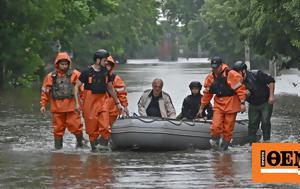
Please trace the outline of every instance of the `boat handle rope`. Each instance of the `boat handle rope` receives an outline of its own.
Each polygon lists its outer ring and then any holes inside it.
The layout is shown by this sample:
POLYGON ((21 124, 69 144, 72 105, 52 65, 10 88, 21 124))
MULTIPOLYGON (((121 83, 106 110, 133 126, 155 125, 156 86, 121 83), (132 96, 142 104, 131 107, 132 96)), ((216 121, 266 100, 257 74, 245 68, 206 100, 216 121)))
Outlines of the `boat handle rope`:
MULTIPOLYGON (((135 113, 134 112, 132 118, 137 119, 145 123, 151 123, 156 121, 163 120, 167 121, 173 124, 174 125, 179 126, 183 123, 182 122, 181 119, 179 123, 176 123, 169 119, 164 119, 160 118, 156 119, 153 119, 149 121, 147 121, 143 119, 135 113)), ((174 120, 177 121, 179 120, 174 120)))
POLYGON ((177 120, 175 121, 179 121, 179 123, 176 123, 170 120, 171 119, 166 119, 167 121, 177 126, 180 126, 182 124, 182 120, 177 120))
POLYGON ((195 126, 195 121, 193 120, 191 125, 190 123, 186 121, 181 121, 187 125, 191 126, 195 126))
MULTIPOLYGON (((193 118, 192 123, 191 125, 188 121, 186 121, 173 119, 163 118, 159 118, 157 119, 153 118, 152 120, 148 121, 147 121, 143 119, 138 115, 135 113, 132 114, 134 115, 129 117, 132 118, 137 119, 145 123, 151 123, 157 121, 164 120, 169 122, 177 126, 183 125, 181 124, 183 123, 190 126, 195 126, 195 121, 193 118), (179 123, 175 123, 174 121, 179 121, 179 123)), ((236 122, 242 125, 248 124, 246 123, 245 122, 245 121, 249 121, 248 119, 244 119, 242 120, 236 120, 236 122)), ((212 123, 212 120, 203 120, 205 121, 200 120, 202 121, 198 121, 196 122, 208 123, 212 123)))
POLYGON ((242 120, 236 120, 236 122, 242 125, 248 124, 245 122, 250 120, 247 119, 244 119, 242 120))
POLYGON ((195 124, 194 119, 192 124, 191 124, 185 121, 181 120, 176 120, 174 119, 175 121, 179 121, 179 123, 175 123, 173 120, 173 119, 160 119, 162 118, 156 119, 152 119, 151 121, 147 121, 141 118, 135 113, 133 113, 133 116, 131 118, 137 119, 145 123, 151 123, 156 121, 163 120, 167 121, 173 124, 174 125, 179 126, 183 124, 181 123, 184 123, 190 126, 195 126, 195 124))
POLYGON ((138 119, 138 120, 143 122, 146 123, 151 123, 157 121, 157 119, 153 119, 149 121, 143 120, 145 119, 140 118, 140 116, 139 116, 135 113, 132 114, 134 115, 130 118, 138 119))

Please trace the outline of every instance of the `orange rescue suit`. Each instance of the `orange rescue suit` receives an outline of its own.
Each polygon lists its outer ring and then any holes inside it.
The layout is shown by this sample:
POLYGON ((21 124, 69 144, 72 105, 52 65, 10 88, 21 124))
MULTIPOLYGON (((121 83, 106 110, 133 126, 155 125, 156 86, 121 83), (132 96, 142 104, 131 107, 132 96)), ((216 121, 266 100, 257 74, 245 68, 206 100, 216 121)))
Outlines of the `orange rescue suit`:
MULTIPOLYGON (((121 105, 124 107, 128 107, 128 102, 127 97, 126 86, 124 82, 119 75, 117 75, 113 73, 112 76, 113 81, 113 86, 116 92, 117 96, 120 101, 121 105)), ((118 109, 113 98, 111 97, 110 96, 108 100, 109 112, 109 117, 110 127, 115 122, 117 118, 121 113, 118 109)))
POLYGON ((210 92, 210 88, 214 82, 215 77, 212 72, 207 76, 204 83, 204 87, 205 87, 201 101, 204 105, 208 104, 214 95, 214 109, 213 120, 211 128, 211 136, 214 138, 221 137, 222 134, 224 140, 229 141, 232 139, 235 122, 237 113, 241 111, 241 101, 246 99, 246 88, 244 84, 243 85, 243 80, 242 76, 238 73, 232 70, 228 71, 228 67, 226 64, 222 64, 221 67, 223 77, 227 77, 227 83, 230 88, 235 91, 235 95, 229 96, 220 97, 210 92))
POLYGON ((83 83, 84 85, 83 108, 83 115, 86 125, 86 131, 89 136, 90 143, 94 141, 101 135, 106 141, 109 137, 111 132, 109 123, 108 100, 108 95, 106 91, 107 83, 110 82, 110 77, 108 72, 105 67, 101 67, 101 71, 95 71, 91 66, 89 68, 83 71, 80 76, 79 81, 83 83))
MULTIPOLYGON (((55 99, 52 97, 53 83, 53 72, 50 72, 44 79, 42 88, 41 97, 40 103, 43 108, 50 102, 50 111, 53 115, 52 122, 54 130, 54 138, 58 139, 63 137, 66 127, 72 133, 77 136, 82 136, 82 125, 80 121, 80 116, 75 110, 75 98, 73 97, 61 99, 55 99)), ((58 65, 60 60, 66 60, 70 63, 69 68, 70 70, 71 60, 69 56, 66 52, 59 52, 54 62, 56 70, 57 77, 62 77, 67 74, 58 69, 59 67, 58 65)), ((74 69, 70 76, 70 81, 74 87, 76 82, 80 75, 80 72, 74 69)))

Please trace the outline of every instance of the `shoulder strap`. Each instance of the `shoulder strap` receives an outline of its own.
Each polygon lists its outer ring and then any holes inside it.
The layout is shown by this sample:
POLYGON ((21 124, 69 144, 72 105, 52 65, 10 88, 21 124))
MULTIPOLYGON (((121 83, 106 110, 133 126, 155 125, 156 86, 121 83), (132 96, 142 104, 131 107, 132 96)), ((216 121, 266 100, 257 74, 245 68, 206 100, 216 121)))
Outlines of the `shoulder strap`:
POLYGON ((225 69, 221 72, 221 74, 225 73, 225 77, 227 77, 229 72, 230 70, 231 72, 231 70, 227 68, 225 69))
POLYGON ((112 73, 110 77, 111 77, 111 81, 114 82, 116 75, 115 73, 112 73))
POLYGON ((211 74, 213 75, 214 81, 216 77, 214 73, 212 71, 211 74))
POLYGON ((89 68, 88 76, 92 76, 93 74, 93 69, 91 65, 89 68))
POLYGON ((67 77, 71 77, 74 71, 74 69, 69 69, 66 74, 67 77))
POLYGON ((57 78, 57 73, 58 75, 57 70, 56 70, 54 71, 53 71, 51 75, 53 82, 54 84, 56 82, 57 78))
POLYGON ((225 69, 223 70, 219 73, 217 77, 216 77, 214 73, 212 71, 213 78, 216 79, 216 78, 221 76, 222 78, 223 73, 225 73, 225 77, 227 77, 228 73, 230 70, 229 69, 225 69))

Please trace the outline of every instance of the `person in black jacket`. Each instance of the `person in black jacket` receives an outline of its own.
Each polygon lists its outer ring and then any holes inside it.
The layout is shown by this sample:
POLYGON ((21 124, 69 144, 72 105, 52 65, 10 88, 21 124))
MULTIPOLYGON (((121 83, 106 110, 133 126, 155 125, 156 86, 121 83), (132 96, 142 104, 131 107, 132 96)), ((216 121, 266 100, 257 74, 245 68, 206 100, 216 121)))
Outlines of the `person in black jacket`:
POLYGON ((247 66, 243 61, 238 61, 234 64, 233 69, 241 74, 244 78, 244 83, 247 89, 247 98, 246 100, 249 104, 249 109, 248 116, 249 120, 248 133, 250 145, 252 142, 256 142, 256 134, 258 130, 260 125, 263 132, 263 141, 270 141, 271 131, 271 122, 270 120, 272 115, 273 105, 275 101, 274 88, 275 90, 275 82, 274 78, 260 70, 256 71, 257 72, 247 70, 247 66))
MULTIPOLYGON (((202 88, 202 86, 200 82, 196 81, 192 81, 189 86, 189 87, 191 91, 191 95, 189 95, 185 98, 183 102, 182 109, 181 113, 177 116, 177 119, 195 119, 200 107, 201 99, 202 96, 200 92, 202 88)), ((207 119, 211 119, 213 114, 212 105, 209 103, 205 108, 201 117, 205 117, 207 119)))

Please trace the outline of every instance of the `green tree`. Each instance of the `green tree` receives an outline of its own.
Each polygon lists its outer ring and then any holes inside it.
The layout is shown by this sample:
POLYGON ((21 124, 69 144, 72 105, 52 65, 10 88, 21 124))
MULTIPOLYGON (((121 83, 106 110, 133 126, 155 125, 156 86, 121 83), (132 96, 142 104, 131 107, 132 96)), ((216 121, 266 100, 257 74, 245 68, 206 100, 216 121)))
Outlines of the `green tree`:
POLYGON ((300 59, 299 55, 300 51, 300 0, 286 1, 274 1, 271 3, 267 1, 263 1, 251 0, 249 6, 249 10, 248 15, 245 19, 241 20, 242 33, 245 38, 249 38, 250 44, 258 53, 264 56, 269 59, 276 58, 285 57, 289 57, 290 61, 286 62, 288 67, 292 65, 300 67, 300 59))
POLYGON ((240 10, 247 6, 247 4, 243 4, 238 1, 215 0, 205 1, 205 2, 196 18, 190 22, 189 26, 190 32, 189 39, 195 43, 200 43, 202 50, 209 52, 210 57, 218 55, 224 58, 226 63, 231 63, 239 59, 244 56, 244 40, 241 40, 241 37, 238 25, 241 15, 235 14, 240 10))
MULTIPOLYGON (((13 78, 17 78, 25 74, 33 74, 37 68, 43 65, 42 57, 41 54, 50 49, 50 47, 42 46, 44 45, 40 42, 51 38, 51 32, 47 32, 48 25, 50 25, 53 19, 48 15, 55 15, 58 11, 55 7, 59 5, 50 0, 40 1, 7 1, 1 1, 0 10, 1 23, 0 24, 0 34, 1 42, 0 51, 1 49, 0 61, 1 73, 9 73, 13 78)), ((2 75, 0 79, 2 85, 3 83, 4 75, 2 75)))
POLYGON ((179 37, 179 45, 184 51, 184 56, 188 57, 191 56, 197 56, 198 48, 198 42, 195 42, 195 40, 188 36, 192 35, 190 34, 191 30, 189 28, 190 23, 195 20, 200 10, 204 3, 204 0, 187 0, 189 1, 183 0, 163 0, 162 3, 162 11, 163 15, 167 18, 168 23, 172 26, 172 30, 176 31, 178 33, 179 37))
POLYGON ((89 25, 78 35, 73 40, 74 44, 73 48, 76 56, 76 61, 83 65, 91 64, 93 54, 97 49, 102 48, 108 49, 112 54, 123 62, 129 57, 136 57, 135 52, 145 44, 154 43, 158 35, 159 29, 156 23, 158 16, 158 7, 160 6, 159 2, 153 0, 145 1, 119 0, 115 2, 118 5, 115 10, 106 15, 99 14, 93 22, 89 25))
POLYGON ((189 37, 191 41, 199 42, 204 49, 208 51, 210 55, 218 54, 224 57, 227 62, 231 62, 243 57, 245 42, 249 45, 252 52, 251 57, 256 63, 260 58, 266 66, 268 62, 267 59, 274 59, 272 58, 283 59, 287 62, 287 66, 294 65, 299 65, 299 54, 300 18, 299 14, 300 0, 286 1, 273 1, 275 2, 252 0, 211 0, 205 2, 196 18, 189 23, 190 36, 189 37))
POLYGON ((1 41, 0 48, 1 52, 0 57, 0 86, 3 86, 5 75, 10 77, 5 79, 10 80, 17 84, 24 81, 28 78, 33 79, 36 72, 44 67, 44 60, 47 56, 52 58, 56 55, 51 48, 56 40, 60 40, 66 50, 72 46, 70 39, 92 20, 99 11, 104 13, 109 11, 114 4, 112 0, 99 1, 93 0, 70 0, 66 1, 60 0, 46 0, 42 1, 34 0, 18 0, 14 1, 4 0, 0 2, 0 16, 1 20, 0 27, 0 33, 1 41))

